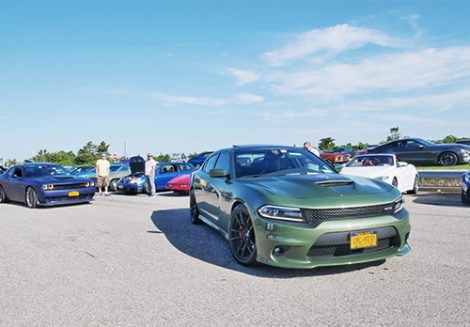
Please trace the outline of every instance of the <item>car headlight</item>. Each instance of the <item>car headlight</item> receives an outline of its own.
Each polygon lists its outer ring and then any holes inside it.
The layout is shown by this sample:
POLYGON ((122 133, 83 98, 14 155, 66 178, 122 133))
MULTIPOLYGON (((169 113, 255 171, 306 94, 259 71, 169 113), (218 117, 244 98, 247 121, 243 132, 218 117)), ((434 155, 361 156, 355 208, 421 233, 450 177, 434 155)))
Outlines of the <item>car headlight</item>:
POLYGON ((464 180, 465 182, 470 184, 470 175, 469 174, 465 174, 464 176, 464 180))
POLYGON ((300 222, 304 222, 304 221, 301 209, 297 208, 293 208, 281 207, 269 205, 265 205, 258 209, 258 213, 263 217, 271 219, 275 219, 282 220, 300 222))
POLYGON ((43 190, 52 190, 54 189, 54 185, 52 184, 43 184, 42 187, 43 190))
POLYGON ((388 181, 390 178, 390 176, 379 176, 381 177, 377 177, 377 179, 384 181, 388 181))
POLYGON ((94 187, 95 183, 93 182, 86 182, 85 185, 85 187, 94 187))
POLYGON ((401 198, 395 202, 393 208, 394 208, 393 211, 395 215, 397 213, 404 209, 404 202, 402 198, 401 198))

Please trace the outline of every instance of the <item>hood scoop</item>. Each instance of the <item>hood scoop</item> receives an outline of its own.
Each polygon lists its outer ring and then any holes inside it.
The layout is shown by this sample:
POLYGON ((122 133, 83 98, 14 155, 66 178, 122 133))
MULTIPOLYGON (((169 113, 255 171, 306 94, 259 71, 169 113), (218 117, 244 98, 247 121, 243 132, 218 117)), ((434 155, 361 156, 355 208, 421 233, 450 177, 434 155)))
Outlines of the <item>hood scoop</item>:
POLYGON ((325 187, 345 186, 346 186, 354 184, 352 180, 348 180, 342 179, 340 180, 330 180, 320 181, 316 182, 317 185, 325 187))

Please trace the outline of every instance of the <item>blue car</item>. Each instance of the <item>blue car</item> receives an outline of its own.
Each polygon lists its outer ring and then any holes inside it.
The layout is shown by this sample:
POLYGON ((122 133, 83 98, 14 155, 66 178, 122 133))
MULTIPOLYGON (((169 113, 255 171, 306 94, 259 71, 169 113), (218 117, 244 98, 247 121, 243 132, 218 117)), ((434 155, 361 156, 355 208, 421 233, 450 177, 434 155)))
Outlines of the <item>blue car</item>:
POLYGON ((38 206, 51 206, 65 204, 80 203, 84 203, 92 201, 95 194, 95 183, 90 179, 83 179, 67 174, 64 168, 58 165, 46 163, 29 163, 21 165, 17 165, 9 168, 4 174, 0 175, 0 204, 8 201, 23 202, 30 208, 34 208, 38 206))
POLYGON ((208 152, 203 152, 188 160, 188 162, 197 168, 199 168, 204 162, 213 152, 214 151, 206 151, 208 152))
POLYGON ((467 172, 462 175, 462 203, 465 204, 469 205, 470 203, 470 171, 467 172))
MULTIPOLYGON (((111 164, 110 167, 109 183, 109 187, 110 191, 117 191, 117 184, 119 180, 123 177, 128 175, 131 170, 128 164, 111 164)), ((92 167, 91 169, 84 169, 83 171, 72 173, 76 176, 82 178, 87 178, 91 179, 96 182, 96 168, 92 167)))
MULTIPOLYGON (((130 159, 131 174, 120 179, 117 185, 117 191, 128 193, 128 194, 133 193, 148 192, 146 184, 146 178, 144 174, 145 166, 145 160, 140 157, 134 157, 130 159)), ((165 162, 163 163, 158 163, 156 169, 155 180, 155 184, 158 191, 166 190, 166 184, 175 177, 193 172, 196 168, 192 164, 183 162, 165 162)))

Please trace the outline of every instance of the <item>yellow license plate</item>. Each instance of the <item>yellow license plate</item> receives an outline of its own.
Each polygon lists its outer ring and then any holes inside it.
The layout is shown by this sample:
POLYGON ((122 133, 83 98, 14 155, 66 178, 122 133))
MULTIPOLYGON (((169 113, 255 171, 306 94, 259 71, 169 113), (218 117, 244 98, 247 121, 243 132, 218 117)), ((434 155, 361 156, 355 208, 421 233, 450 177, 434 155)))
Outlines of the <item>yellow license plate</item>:
POLYGON ((80 193, 77 191, 72 191, 68 193, 68 196, 71 197, 78 197, 80 193))
POLYGON ((358 233, 353 233, 351 234, 350 247, 352 249, 357 249, 366 248, 377 247, 377 234, 374 232, 362 232, 358 233))

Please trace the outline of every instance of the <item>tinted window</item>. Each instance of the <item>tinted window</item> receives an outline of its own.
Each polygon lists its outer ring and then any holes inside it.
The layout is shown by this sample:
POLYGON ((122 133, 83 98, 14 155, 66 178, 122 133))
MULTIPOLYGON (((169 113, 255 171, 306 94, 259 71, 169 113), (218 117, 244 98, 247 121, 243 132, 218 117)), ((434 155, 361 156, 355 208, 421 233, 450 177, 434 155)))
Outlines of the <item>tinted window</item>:
POLYGON ((226 171, 227 172, 231 172, 231 163, 230 165, 231 159, 230 153, 226 152, 222 152, 219 157, 215 166, 215 169, 222 169, 226 171))
POLYGON ((17 177, 22 177, 22 172, 21 168, 15 168, 13 175, 17 177))
POLYGON ((208 172, 213 169, 214 169, 216 161, 217 161, 218 155, 213 155, 213 156, 207 159, 205 163, 203 171, 208 172))
POLYGON ((159 170, 161 171, 159 172, 164 174, 167 173, 172 173, 176 171, 176 170, 173 164, 168 164, 160 166, 159 170))
POLYGON ((111 165, 110 168, 110 172, 113 172, 118 171, 121 166, 120 165, 116 166, 111 165))
POLYGON ((179 164, 179 171, 187 171, 192 169, 191 165, 187 164, 179 164))

